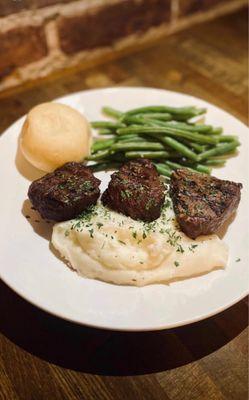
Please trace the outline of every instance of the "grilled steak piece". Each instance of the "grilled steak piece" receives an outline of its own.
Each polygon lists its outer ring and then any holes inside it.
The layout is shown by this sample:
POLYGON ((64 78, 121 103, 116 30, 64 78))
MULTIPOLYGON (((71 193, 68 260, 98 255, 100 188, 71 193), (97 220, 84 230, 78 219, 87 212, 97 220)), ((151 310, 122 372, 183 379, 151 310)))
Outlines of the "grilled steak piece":
POLYGON ((124 164, 119 171, 112 174, 108 187, 102 196, 102 200, 103 204, 108 206, 114 210, 122 213, 136 220, 151 221, 156 219, 160 216, 162 205, 163 207, 165 196, 165 188, 163 183, 160 179, 157 171, 153 164, 148 159, 138 159, 124 164))
POLYGON ((99 186, 101 181, 93 175, 90 169, 86 167, 83 163, 70 162, 63 165, 63 166, 35 181, 30 186, 28 192, 28 196, 35 209, 40 213, 43 218, 58 221, 68 220, 74 218, 91 205, 96 204, 98 198, 100 194, 99 186))
POLYGON ((178 169, 171 174, 170 194, 172 198, 176 218, 183 232, 187 234, 190 238, 195 238, 200 235, 206 235, 216 232, 237 208, 240 200, 240 192, 242 184, 219 179, 185 169, 178 169))

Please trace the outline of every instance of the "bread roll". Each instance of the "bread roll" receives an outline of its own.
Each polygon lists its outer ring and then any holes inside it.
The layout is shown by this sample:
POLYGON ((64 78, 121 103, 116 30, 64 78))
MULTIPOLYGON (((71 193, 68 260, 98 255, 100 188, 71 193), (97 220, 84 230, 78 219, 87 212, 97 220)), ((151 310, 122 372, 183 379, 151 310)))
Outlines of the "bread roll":
POLYGON ((49 172, 69 161, 82 161, 85 157, 89 155, 91 143, 91 134, 90 127, 85 117, 76 110, 66 105, 55 103, 43 103, 30 110, 22 128, 20 143, 21 149, 25 157, 32 165, 41 170, 49 172))

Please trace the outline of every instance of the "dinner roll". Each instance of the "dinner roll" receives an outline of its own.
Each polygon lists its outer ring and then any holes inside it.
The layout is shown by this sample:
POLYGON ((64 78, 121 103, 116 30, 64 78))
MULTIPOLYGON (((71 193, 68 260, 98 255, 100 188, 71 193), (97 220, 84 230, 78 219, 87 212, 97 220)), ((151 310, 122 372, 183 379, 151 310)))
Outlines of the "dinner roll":
POLYGON ((69 161, 74 161, 79 162, 89 155, 91 143, 91 134, 90 127, 85 117, 76 110, 66 105, 52 102, 50 103, 44 103, 37 106, 30 110, 23 125, 21 134, 20 143, 21 149, 26 159, 37 168, 44 171, 49 172, 69 161))

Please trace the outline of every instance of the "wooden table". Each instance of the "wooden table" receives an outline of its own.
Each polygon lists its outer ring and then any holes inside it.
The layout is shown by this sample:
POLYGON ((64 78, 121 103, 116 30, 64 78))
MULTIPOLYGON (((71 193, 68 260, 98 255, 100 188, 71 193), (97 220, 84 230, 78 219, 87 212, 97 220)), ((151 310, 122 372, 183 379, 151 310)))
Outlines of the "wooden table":
MULTIPOLYGON (((0 283, 0 399, 44 400, 81 399, 122 400, 126 399, 203 400, 221 399, 226 400, 246 400, 248 396, 247 368, 248 312, 246 299, 213 318, 181 328, 153 333, 121 333, 91 329, 71 324, 40 311, 23 300, 2 283, 0 283)), ((197 27, 161 41, 151 48, 88 71, 70 74, 0 101, 0 132, 34 105, 72 92, 90 88, 115 85, 130 86, 151 86, 181 91, 201 97, 225 109, 243 121, 247 120, 247 17, 245 11, 197 27)))

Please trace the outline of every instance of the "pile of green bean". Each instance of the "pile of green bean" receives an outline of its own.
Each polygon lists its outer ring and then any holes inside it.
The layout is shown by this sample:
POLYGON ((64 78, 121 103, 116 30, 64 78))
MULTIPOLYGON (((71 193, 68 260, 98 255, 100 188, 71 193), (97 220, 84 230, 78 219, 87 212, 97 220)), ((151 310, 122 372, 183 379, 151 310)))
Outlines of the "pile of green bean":
POLYGON ((93 171, 97 171, 118 168, 123 162, 140 157, 151 159, 154 163, 159 173, 169 178, 173 170, 179 168, 186 168, 203 173, 210 174, 212 166, 224 166, 227 157, 234 153, 240 144, 236 136, 228 135, 223 135, 223 129, 209 125, 191 122, 195 118, 206 113, 206 109, 191 106, 178 108, 165 106, 150 106, 130 110, 125 113, 106 106, 102 110, 105 115, 112 118, 112 121, 96 121, 91 124, 98 132, 98 137, 94 139, 91 149, 91 154, 87 159, 94 163, 90 165, 93 171))

